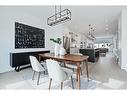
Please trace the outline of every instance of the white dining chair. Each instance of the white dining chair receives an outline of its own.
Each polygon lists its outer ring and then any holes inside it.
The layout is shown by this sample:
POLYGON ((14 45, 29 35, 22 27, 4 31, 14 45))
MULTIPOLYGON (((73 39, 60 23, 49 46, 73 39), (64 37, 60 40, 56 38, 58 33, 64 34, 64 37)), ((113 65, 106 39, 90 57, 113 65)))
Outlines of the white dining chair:
POLYGON ((49 89, 51 88, 52 79, 53 80, 57 82, 60 82, 61 84, 61 91, 63 87, 63 82, 71 77, 72 87, 74 90, 73 81, 73 77, 72 79, 73 71, 71 70, 66 68, 62 68, 57 61, 51 59, 47 59, 46 61, 48 73, 50 78, 49 89))
POLYGON ((38 74, 37 86, 38 84, 39 86, 39 81, 41 72, 45 73, 46 69, 45 64, 47 63, 43 62, 39 63, 39 62, 36 57, 32 56, 29 56, 32 67, 33 71, 33 75, 32 80, 34 79, 35 72, 39 73, 38 74), (42 65, 43 65, 43 66, 42 67, 42 65))
MULTIPOLYGON (((66 63, 65 67, 66 66, 68 68, 72 69, 73 71, 73 72, 77 69, 77 65, 76 64, 66 63)), ((81 76, 82 74, 82 70, 84 66, 84 64, 82 62, 80 66, 81 72, 81 76)), ((81 55, 82 56, 84 54, 78 53, 73 53, 73 55, 81 55)))

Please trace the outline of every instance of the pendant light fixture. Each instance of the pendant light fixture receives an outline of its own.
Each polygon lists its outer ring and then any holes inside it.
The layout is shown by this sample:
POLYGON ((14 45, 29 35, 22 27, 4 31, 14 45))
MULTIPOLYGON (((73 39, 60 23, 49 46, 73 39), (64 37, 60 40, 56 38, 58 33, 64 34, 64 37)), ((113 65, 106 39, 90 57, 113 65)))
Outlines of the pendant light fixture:
POLYGON ((89 24, 89 30, 88 37, 93 40, 95 40, 95 38, 94 34, 95 30, 92 26, 93 25, 89 24))
POLYGON ((67 9, 61 10, 61 5, 59 8, 59 12, 57 12, 57 6, 55 6, 55 14, 51 16, 47 19, 47 24, 50 26, 54 26, 61 23, 71 20, 71 13, 69 9, 67 9))

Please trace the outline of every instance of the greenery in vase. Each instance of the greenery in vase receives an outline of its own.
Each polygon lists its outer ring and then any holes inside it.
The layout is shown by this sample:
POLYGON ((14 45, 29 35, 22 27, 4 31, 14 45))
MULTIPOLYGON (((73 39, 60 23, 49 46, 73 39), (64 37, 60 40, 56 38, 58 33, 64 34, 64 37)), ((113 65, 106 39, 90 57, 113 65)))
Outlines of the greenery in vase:
POLYGON ((55 43, 61 44, 62 43, 61 38, 53 39, 55 38, 51 38, 49 39, 55 43))

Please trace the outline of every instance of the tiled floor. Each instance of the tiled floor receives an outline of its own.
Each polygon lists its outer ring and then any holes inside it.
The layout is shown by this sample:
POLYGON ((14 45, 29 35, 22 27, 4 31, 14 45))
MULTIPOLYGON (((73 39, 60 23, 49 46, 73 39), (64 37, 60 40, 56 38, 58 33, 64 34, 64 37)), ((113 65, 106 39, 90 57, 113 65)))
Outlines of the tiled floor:
MULTIPOLYGON (((120 67, 115 63, 115 59, 112 53, 110 53, 105 56, 100 57, 97 63, 90 63, 89 66, 89 72, 91 80, 90 82, 87 82, 85 77, 85 68, 83 72, 84 73, 82 77, 81 78, 82 86, 81 84, 81 89, 127 89, 127 72, 124 71, 120 69, 120 67)), ((40 83, 41 84, 37 86, 36 83, 36 75, 35 77, 35 81, 31 80, 32 74, 33 73, 31 68, 26 68, 28 69, 21 70, 20 72, 16 72, 14 71, 1 74, 0 75, 0 89, 48 89, 49 79, 47 75, 41 75, 40 83)), ((64 89, 71 89, 71 84, 70 80, 69 80, 64 83, 64 89)), ((60 87, 59 83, 53 82, 52 87, 52 89, 60 89, 60 87)))

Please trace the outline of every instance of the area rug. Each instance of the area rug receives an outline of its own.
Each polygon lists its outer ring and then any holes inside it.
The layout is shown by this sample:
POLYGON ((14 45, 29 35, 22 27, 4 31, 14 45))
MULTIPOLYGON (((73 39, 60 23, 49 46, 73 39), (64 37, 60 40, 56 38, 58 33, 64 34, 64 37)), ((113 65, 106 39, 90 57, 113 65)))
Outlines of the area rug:
MULTIPOLYGON (((30 79, 32 78, 32 74, 30 77, 30 75, 26 76, 23 76, 23 79, 30 85, 35 89, 39 89, 46 90, 47 89, 48 90, 49 83, 49 79, 48 75, 44 75, 42 74, 40 78, 40 81, 38 86, 37 83, 37 77, 36 75, 34 80, 30 79)), ((97 83, 94 77, 91 77, 89 81, 88 81, 86 77, 82 76, 81 77, 81 88, 79 89, 84 90, 91 90, 96 89, 96 85, 97 83)), ((71 90, 72 88, 71 80, 66 80, 63 85, 63 89, 67 90, 71 90)), ((60 87, 60 83, 55 82, 57 81, 52 81, 51 89, 54 90, 52 89, 57 90, 58 89, 59 91, 60 87)), ((76 75, 75 74, 73 75, 74 89, 76 89, 76 76, 75 78, 76 75)))

